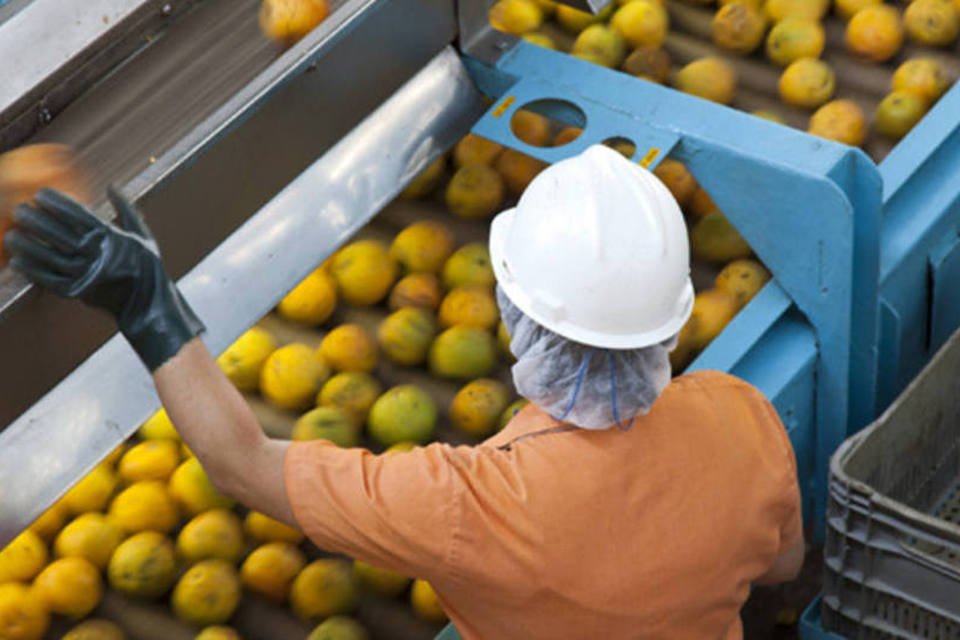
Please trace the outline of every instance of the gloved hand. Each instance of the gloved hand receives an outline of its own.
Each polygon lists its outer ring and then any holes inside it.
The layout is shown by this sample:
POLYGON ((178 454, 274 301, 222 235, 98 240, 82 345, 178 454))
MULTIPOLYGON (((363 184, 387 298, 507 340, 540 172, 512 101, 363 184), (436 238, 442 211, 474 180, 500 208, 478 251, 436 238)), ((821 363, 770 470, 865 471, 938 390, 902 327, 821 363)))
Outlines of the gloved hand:
POLYGON ((14 211, 14 228, 5 235, 4 244, 12 266, 34 282, 66 297, 77 298, 92 306, 104 309, 113 314, 120 330, 151 372, 177 353, 181 347, 204 329, 164 270, 155 241, 141 216, 134 206, 113 189, 107 193, 118 214, 118 226, 104 222, 83 206, 57 191, 45 189, 35 195, 35 206, 20 204, 14 211))

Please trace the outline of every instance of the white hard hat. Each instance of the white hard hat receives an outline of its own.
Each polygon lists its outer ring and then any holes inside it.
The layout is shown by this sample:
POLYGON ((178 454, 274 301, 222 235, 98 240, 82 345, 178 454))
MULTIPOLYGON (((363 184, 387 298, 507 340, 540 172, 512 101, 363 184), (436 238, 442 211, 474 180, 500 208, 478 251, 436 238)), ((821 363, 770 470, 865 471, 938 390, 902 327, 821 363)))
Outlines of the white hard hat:
POLYGON ((608 148, 596 144, 579 155, 551 165, 532 181, 515 207, 498 215, 491 224, 490 255, 499 285, 514 304, 542 326, 566 338, 592 346, 619 349, 639 348, 659 343, 678 333, 692 311, 694 292, 690 277, 688 236, 682 213, 668 189, 651 173, 608 148))

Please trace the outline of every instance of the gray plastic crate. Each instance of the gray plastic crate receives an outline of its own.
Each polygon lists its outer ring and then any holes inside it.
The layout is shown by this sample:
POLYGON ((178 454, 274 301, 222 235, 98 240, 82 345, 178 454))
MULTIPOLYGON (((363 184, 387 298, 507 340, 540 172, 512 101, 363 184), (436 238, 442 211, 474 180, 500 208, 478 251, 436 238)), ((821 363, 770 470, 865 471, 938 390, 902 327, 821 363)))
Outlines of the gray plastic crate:
POLYGON ((956 333, 886 412, 868 428, 847 440, 832 457, 825 551, 825 571, 822 619, 824 628, 851 639, 894 638, 960 640, 960 332, 956 333))

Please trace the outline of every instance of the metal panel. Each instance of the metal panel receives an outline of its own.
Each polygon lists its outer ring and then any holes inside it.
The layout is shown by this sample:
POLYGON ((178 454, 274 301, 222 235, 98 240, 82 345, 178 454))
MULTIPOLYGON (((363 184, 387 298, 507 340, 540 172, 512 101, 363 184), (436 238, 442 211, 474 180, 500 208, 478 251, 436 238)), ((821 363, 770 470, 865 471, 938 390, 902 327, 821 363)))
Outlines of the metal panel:
MULTIPOLYGON (((178 277, 184 273, 316 158, 338 140, 454 39, 456 26, 451 5, 444 0, 351 0, 335 11, 324 24, 266 68, 189 133, 176 141, 150 165, 144 153, 130 155, 123 149, 125 129, 108 133, 119 146, 115 151, 147 166, 126 188, 138 199, 164 251, 169 272, 178 277)), ((50 295, 26 295, 24 281, 7 271, 0 274, 0 315, 0 352, 20 366, 0 369, 0 425, 8 424, 95 350, 108 337, 108 324, 89 308, 67 307, 50 295), (61 321, 70 308, 71 322, 61 321)), ((139 149, 139 137, 135 129, 128 134, 130 144, 139 149)), ((129 168, 113 161, 122 176, 129 168)), ((388 158, 393 151, 385 146, 382 154, 388 158)))
MULTIPOLYGON (((277 303, 281 297, 397 194, 401 187, 466 132, 483 110, 483 102, 455 52, 448 49, 277 195, 180 281, 181 291, 209 329, 203 340, 217 354, 277 303)), ((117 335, 0 435, 0 548, 4 545, 135 429, 159 404, 150 377, 124 339, 117 335)))
POLYGON ((938 350, 952 334, 956 327, 960 326, 960 297, 957 293, 960 282, 960 238, 956 233, 943 239, 939 246, 935 247, 930 257, 931 302, 930 311, 930 333, 928 347, 930 351, 938 350))
POLYGON ((142 47, 175 19, 202 0, 34 0, 28 3, 16 2, 0 11, 0 60, 18 72, 3 77, 0 87, 0 149, 15 146, 44 126, 79 95, 126 58, 142 47))

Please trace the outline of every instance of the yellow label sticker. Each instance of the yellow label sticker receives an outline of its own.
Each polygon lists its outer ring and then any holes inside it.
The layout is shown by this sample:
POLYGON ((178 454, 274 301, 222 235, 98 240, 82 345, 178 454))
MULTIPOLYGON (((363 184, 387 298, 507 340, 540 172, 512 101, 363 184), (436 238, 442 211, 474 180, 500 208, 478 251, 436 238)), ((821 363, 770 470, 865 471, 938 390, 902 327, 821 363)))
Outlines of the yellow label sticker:
POLYGON ((660 150, 657 148, 651 148, 646 154, 640 161, 639 164, 645 168, 649 168, 658 157, 660 154, 660 150))
POLYGON ((516 98, 513 96, 509 96, 499 105, 498 105, 492 113, 492 116, 498 118, 502 116, 511 106, 515 102, 516 98))

